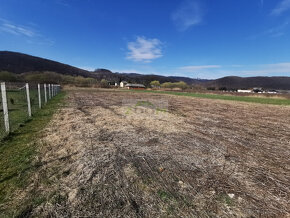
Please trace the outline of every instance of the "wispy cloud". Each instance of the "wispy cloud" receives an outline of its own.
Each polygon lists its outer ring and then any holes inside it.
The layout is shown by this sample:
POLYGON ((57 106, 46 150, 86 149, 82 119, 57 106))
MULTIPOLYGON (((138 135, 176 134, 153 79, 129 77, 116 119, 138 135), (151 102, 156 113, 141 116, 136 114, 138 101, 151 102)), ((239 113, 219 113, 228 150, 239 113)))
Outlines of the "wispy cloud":
POLYGON ((255 35, 250 36, 248 39, 253 40, 259 38, 263 36, 274 37, 272 38, 283 36, 285 31, 289 25, 289 22, 287 21, 277 26, 270 28, 263 32, 255 35))
POLYGON ((188 29, 189 27, 200 24, 202 22, 204 14, 200 4, 199 0, 186 0, 181 3, 181 4, 177 9, 177 10, 172 13, 171 17, 174 23, 179 31, 184 31, 188 29))
POLYGON ((11 22, 4 19, 0 19, 0 31, 15 35, 20 35, 28 37, 35 37, 37 35, 35 31, 30 28, 26 26, 20 25, 16 25, 12 23, 11 22))
POLYGON ((137 41, 129 42, 127 46, 129 51, 127 54, 127 59, 139 62, 143 62, 147 63, 150 62, 155 59, 162 57, 162 50, 161 48, 162 44, 160 40, 155 38, 156 39, 147 39, 143 36, 139 36, 136 40, 137 41))
POLYGON ((21 37, 28 43, 33 44, 44 45, 48 45, 50 46, 54 44, 54 41, 51 40, 47 38, 42 35, 36 30, 35 29, 35 24, 27 26, 25 25, 16 24, 8 20, 1 18, 0 19, 0 32, 7 34, 8 34, 21 37))
POLYGON ((272 10, 271 15, 277 16, 280 15, 286 11, 290 9, 290 0, 283 0, 272 10))
POLYGON ((279 75, 284 74, 282 75, 288 74, 289 77, 290 75, 290 62, 283 62, 285 63, 267 64, 255 66, 253 67, 257 69, 249 70, 243 70, 239 72, 244 75, 262 75, 266 76, 271 75, 279 75))
POLYGON ((184 66, 179 68, 180 70, 190 72, 195 72, 200 70, 204 70, 213 69, 221 68, 221 66, 219 65, 200 65, 198 66, 195 65, 191 66, 184 66))
POLYGON ((178 67, 175 74, 179 74, 179 75, 195 77, 199 78, 212 79, 218 78, 226 76, 239 76, 243 77, 256 76, 290 76, 290 62, 286 62, 282 63, 267 64, 255 65, 212 65, 190 66, 182 67, 178 67))
POLYGON ((70 5, 67 0, 56 0, 56 4, 67 7, 71 6, 70 5))

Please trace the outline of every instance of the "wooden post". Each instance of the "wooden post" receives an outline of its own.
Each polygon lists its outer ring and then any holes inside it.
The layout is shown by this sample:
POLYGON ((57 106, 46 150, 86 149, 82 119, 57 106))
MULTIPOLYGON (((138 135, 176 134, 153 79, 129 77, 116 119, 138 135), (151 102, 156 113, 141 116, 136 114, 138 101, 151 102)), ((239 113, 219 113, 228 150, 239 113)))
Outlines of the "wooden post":
POLYGON ((7 133, 10 131, 9 119, 8 108, 7 102, 6 89, 5 83, 3 83, 5 82, 1 83, 1 91, 2 95, 3 111, 4 119, 5 129, 7 133))
POLYGON ((29 85, 30 84, 26 83, 26 91, 27 99, 28 111, 28 115, 30 118, 32 114, 31 113, 31 107, 30 96, 29 89, 29 85))
POLYGON ((48 85, 49 91, 48 89, 49 93, 49 99, 51 99, 51 84, 48 85))
POLYGON ((53 83, 52 85, 52 97, 54 97, 54 87, 55 87, 53 83))
POLYGON ((47 103, 47 88, 45 83, 44 85, 44 93, 45 103, 47 103))
POLYGON ((39 105, 40 110, 41 108, 41 95, 40 84, 38 84, 38 95, 39 105))

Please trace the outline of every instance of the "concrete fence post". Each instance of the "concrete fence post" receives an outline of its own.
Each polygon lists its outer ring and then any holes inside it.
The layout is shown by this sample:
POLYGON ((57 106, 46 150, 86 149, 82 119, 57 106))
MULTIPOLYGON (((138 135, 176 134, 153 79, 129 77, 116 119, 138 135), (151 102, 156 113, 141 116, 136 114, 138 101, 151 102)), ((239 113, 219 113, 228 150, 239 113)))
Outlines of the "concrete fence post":
POLYGON ((49 93, 49 99, 51 99, 51 84, 48 84, 48 87, 49 91, 48 89, 49 93))
POLYGON ((26 83, 26 91, 27 99, 28 111, 28 115, 30 118, 32 114, 31 113, 31 105, 30 98, 29 85, 30 84, 26 83))
POLYGON ((2 100, 3 107, 4 123, 6 132, 9 133, 10 129, 9 120, 8 107, 7 103, 6 88, 4 81, 2 84, 1 82, 1 86, 2 100))
POLYGON ((40 104, 42 103, 41 100, 41 95, 40 84, 38 84, 38 96, 39 106, 40 110, 42 105, 40 104))
POLYGON ((47 103, 47 88, 45 83, 44 85, 44 95, 45 103, 47 103))

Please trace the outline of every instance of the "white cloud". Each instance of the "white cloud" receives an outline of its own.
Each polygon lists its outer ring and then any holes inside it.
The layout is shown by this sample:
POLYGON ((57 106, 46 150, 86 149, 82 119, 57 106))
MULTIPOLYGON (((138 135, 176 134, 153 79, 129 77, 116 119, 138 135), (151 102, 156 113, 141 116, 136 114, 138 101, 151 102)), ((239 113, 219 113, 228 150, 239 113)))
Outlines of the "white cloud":
POLYGON ((203 18, 203 11, 201 8, 200 2, 197 0, 186 0, 181 3, 181 4, 177 9, 177 10, 173 12, 171 17, 174 23, 179 31, 184 31, 188 29, 189 27, 200 24, 202 22, 203 18))
POLYGON ((35 37, 37 34, 30 28, 25 26, 12 24, 11 22, 4 19, 0 19, 0 31, 15 35, 22 35, 28 37, 35 37))
POLYGON ((160 40, 156 39, 147 39, 144 37, 137 37, 136 41, 128 43, 128 48, 129 52, 127 54, 127 59, 135 61, 146 62, 146 63, 150 62, 155 59, 162 57, 162 53, 161 46, 162 44, 160 40))
POLYGON ((283 0, 272 10, 271 15, 276 15, 276 16, 280 15, 286 11, 290 9, 290 0, 283 0))
POLYGON ((196 65, 192 66, 184 66, 179 68, 180 70, 190 72, 195 72, 200 70, 204 70, 213 69, 221 68, 221 66, 219 65, 201 65, 197 66, 196 65))

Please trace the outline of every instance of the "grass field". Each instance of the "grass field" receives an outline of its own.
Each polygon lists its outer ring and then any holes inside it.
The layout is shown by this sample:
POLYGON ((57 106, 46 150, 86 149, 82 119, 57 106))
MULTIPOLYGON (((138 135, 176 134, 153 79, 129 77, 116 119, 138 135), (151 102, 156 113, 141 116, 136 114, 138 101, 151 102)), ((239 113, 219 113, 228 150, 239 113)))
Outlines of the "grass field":
POLYGON ((42 109, 35 112, 32 119, 28 120, 26 116, 21 116, 16 112, 22 111, 23 105, 17 103, 19 99, 19 95, 9 95, 15 97, 15 107, 11 115, 17 122, 21 121, 22 125, 2 141, 0 147, 0 217, 13 217, 18 214, 22 207, 27 207, 31 204, 36 204, 39 200, 31 191, 27 200, 28 201, 22 201, 21 206, 15 206, 13 201, 10 200, 13 199, 18 198, 20 193, 19 190, 23 190, 30 186, 30 175, 39 167, 35 161, 35 158, 37 154, 37 141, 39 137, 39 131, 43 129, 48 124, 54 113, 60 106, 60 104, 63 100, 65 94, 61 93, 55 97, 42 109))
POLYGON ((15 139, 20 142, 25 141, 29 145, 13 145, 13 139, 0 151, 4 154, 0 159, 4 175, 1 179, 1 209, 2 214, 38 217, 216 217, 288 217, 290 213, 289 201, 290 191, 289 151, 290 147, 290 107, 276 105, 252 104, 235 101, 222 101, 214 99, 196 98, 147 92, 119 92, 107 90, 85 89, 77 89, 67 90, 66 106, 59 110, 45 130, 22 140, 20 134, 15 139), (166 107, 159 107, 159 101, 166 107))
POLYGON ((140 92, 156 93, 163 94, 168 94, 172 95, 185 96, 201 98, 212 99, 226 100, 235 101, 247 102, 252 103, 268 104, 279 105, 290 105, 290 99, 277 98, 265 97, 258 97, 240 96, 230 95, 216 94, 196 93, 179 92, 169 91, 163 91, 145 90, 131 90, 129 91, 140 92))

